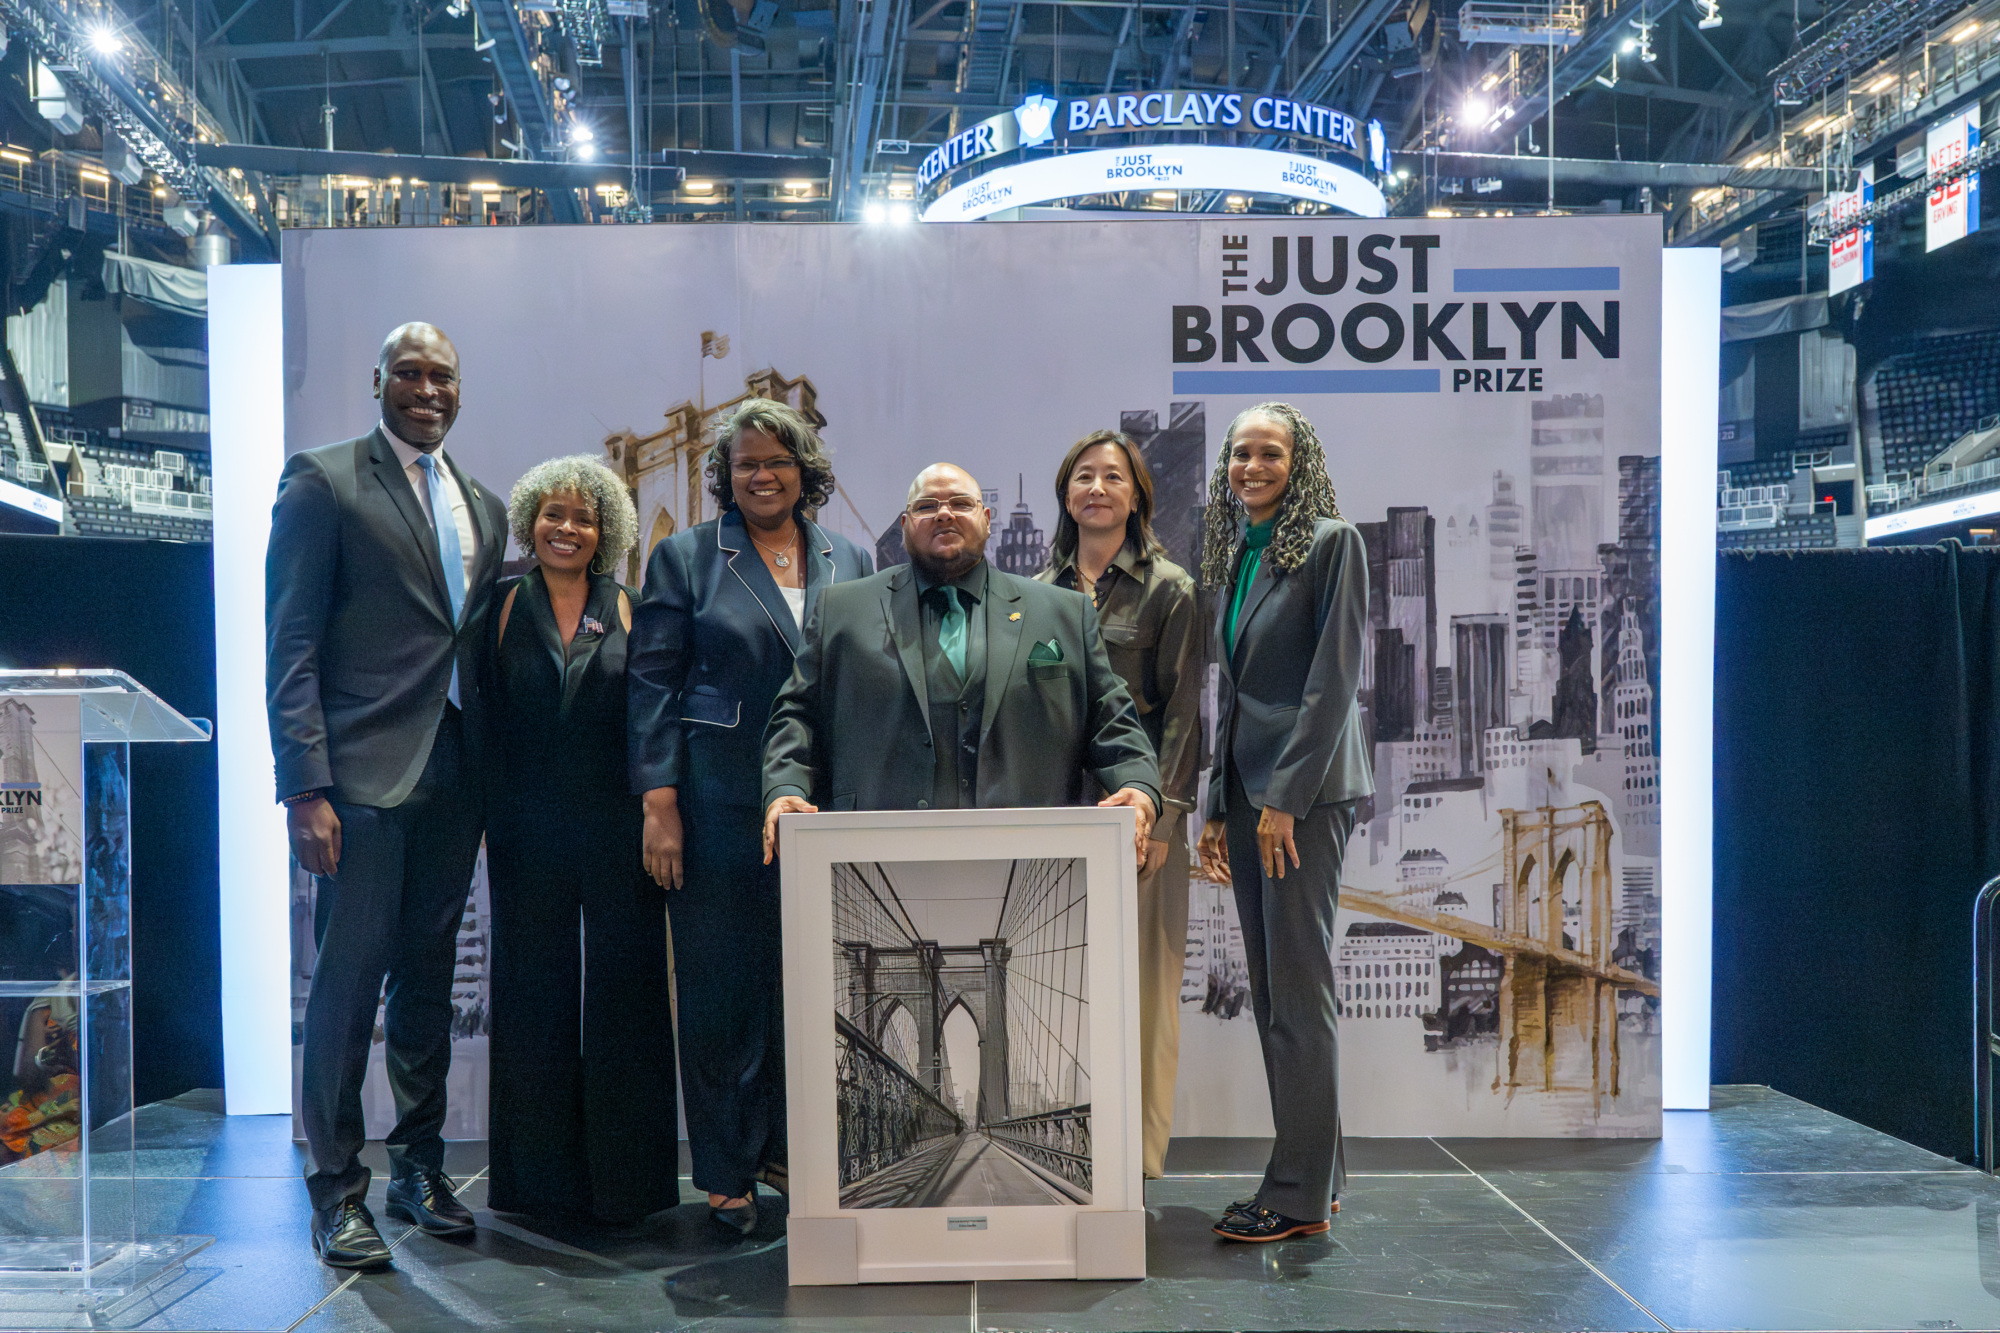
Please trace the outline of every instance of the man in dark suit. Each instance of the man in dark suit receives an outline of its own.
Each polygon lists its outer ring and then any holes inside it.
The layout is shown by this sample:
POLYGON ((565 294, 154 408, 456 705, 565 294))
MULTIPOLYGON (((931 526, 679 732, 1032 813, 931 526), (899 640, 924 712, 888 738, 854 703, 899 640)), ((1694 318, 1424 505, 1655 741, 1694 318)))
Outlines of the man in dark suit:
POLYGON ((777 817, 820 808, 871 810, 1061 806, 1080 802, 1086 773, 1111 794, 1100 805, 1133 806, 1138 814, 1138 855, 1143 862, 1149 830, 1162 806, 1157 760, 1124 684, 1108 663, 1093 606, 1081 594, 993 569, 983 557, 992 518, 976 481, 956 465, 927 467, 912 485, 901 528, 911 564, 824 590, 791 677, 775 703, 766 736, 764 783, 766 860, 774 853, 777 817))
POLYGON ((309 1148, 313 1246, 324 1262, 337 1267, 374 1267, 391 1258, 364 1200, 371 1172, 357 1159, 365 1137, 361 1090, 386 979, 385 1059, 400 1118, 387 1143, 392 1165, 387 1211, 433 1234, 459 1234, 474 1227, 442 1169, 456 937, 482 832, 477 755, 480 633, 507 540, 504 506, 441 451, 461 402, 457 352, 439 329, 409 323, 385 340, 373 378, 382 420, 367 436, 294 454, 281 475, 267 558, 267 706, 281 800, 296 861, 319 879, 315 923, 319 951, 304 1023, 303 1120, 309 1148))

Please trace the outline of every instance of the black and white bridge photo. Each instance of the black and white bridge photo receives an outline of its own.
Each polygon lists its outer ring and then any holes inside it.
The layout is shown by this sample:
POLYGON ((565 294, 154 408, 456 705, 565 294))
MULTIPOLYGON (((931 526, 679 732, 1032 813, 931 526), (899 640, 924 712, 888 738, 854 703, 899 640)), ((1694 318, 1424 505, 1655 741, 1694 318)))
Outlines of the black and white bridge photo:
POLYGON ((846 1208, 1088 1204, 1092 1187, 1084 862, 1078 860, 1026 859, 936 862, 844 863, 832 867, 841 1205, 846 1208))

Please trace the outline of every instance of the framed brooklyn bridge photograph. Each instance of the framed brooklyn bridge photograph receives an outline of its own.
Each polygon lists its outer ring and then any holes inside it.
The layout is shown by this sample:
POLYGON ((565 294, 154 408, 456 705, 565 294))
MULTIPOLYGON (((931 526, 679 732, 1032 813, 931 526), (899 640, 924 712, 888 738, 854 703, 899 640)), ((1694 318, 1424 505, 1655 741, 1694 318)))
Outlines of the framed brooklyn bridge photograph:
POLYGON ((779 827, 784 896, 792 1198, 790 1259, 793 1283, 1125 1276, 1143 1271, 1143 1215, 1140 1197, 1133 832, 1129 811, 1066 809, 847 813, 787 817, 779 827))
POLYGON ((1091 1196, 1090 1104, 1085 871, 1076 859, 839 862, 832 869, 836 1006, 834 1015, 842 1206, 853 1208, 1090 1203, 1091 1196))

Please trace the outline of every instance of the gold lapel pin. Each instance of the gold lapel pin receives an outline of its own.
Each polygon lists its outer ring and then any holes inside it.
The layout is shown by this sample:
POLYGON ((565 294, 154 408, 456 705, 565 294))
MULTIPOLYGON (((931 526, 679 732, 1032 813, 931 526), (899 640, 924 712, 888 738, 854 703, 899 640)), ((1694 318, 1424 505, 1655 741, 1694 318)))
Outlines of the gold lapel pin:
POLYGON ((1021 613, 1017 612, 1009 614, 1009 621, 1019 621, 1021 618, 1021 613))

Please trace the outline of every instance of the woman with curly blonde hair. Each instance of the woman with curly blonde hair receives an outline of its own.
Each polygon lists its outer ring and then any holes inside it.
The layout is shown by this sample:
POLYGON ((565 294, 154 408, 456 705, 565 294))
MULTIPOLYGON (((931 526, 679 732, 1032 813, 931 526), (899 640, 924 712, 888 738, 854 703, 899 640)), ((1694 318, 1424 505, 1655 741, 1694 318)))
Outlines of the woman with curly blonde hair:
POLYGON ((594 457, 552 459, 531 469, 512 489, 507 512, 515 544, 536 563, 501 593, 488 690, 493 756, 487 834, 491 898, 490 1205, 497 1210, 584 1223, 627 1225, 678 1203, 674 1057, 668 1008, 665 897, 643 870, 640 805, 627 784, 626 661, 632 599, 612 576, 636 539, 637 518, 624 482, 594 457))
POLYGON ((1334 956, 1340 868, 1358 800, 1374 791, 1357 700, 1368 615, 1367 554, 1359 531, 1340 517, 1321 445, 1309 421, 1291 404, 1270 401, 1244 411, 1230 424, 1211 480, 1204 535, 1202 582, 1217 591, 1220 671, 1216 733, 1199 854, 1209 877, 1234 888, 1277 1135, 1259 1191, 1231 1207, 1213 1229, 1229 1241, 1265 1242, 1328 1231, 1345 1175, 1339 1114, 1334 956))

